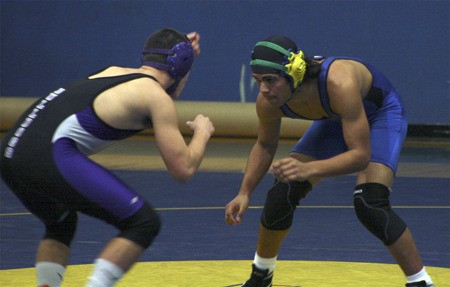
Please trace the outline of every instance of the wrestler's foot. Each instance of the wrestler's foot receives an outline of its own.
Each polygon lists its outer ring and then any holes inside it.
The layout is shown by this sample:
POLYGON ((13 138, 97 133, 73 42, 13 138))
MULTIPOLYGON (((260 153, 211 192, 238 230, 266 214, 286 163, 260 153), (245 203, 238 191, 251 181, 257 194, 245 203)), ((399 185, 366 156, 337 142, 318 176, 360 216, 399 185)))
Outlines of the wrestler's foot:
POLYGON ((431 284, 432 285, 427 285, 426 281, 422 281, 418 282, 408 283, 404 286, 409 287, 435 287, 435 285, 431 284))
POLYGON ((250 279, 246 281, 243 285, 240 286, 244 287, 272 287, 273 271, 269 273, 269 270, 264 270, 257 268, 253 263, 252 267, 252 271, 250 279))

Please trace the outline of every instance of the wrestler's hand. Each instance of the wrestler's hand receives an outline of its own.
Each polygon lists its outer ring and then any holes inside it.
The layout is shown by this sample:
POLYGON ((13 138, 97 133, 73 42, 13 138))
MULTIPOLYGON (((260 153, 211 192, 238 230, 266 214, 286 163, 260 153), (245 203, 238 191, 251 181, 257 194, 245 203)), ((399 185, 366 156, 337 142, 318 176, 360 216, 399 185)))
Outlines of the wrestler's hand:
POLYGON ((231 225, 240 224, 245 213, 248 208, 249 204, 249 197, 245 195, 239 194, 230 202, 226 205, 225 210, 225 222, 231 225))
POLYGON ((276 178, 280 181, 286 183, 292 181, 299 181, 308 180, 312 176, 311 171, 306 163, 300 162, 299 160, 289 157, 277 161, 272 165, 271 170, 276 178))
POLYGON ((188 34, 187 35, 187 36, 190 41, 194 51, 195 56, 198 56, 200 53, 200 43, 199 45, 200 38, 200 34, 199 34, 196 32, 192 32, 188 34))
POLYGON ((194 120, 185 122, 187 125, 192 131, 197 132, 204 131, 210 138, 214 133, 215 129, 213 124, 209 118, 209 117, 200 114, 196 116, 194 120))

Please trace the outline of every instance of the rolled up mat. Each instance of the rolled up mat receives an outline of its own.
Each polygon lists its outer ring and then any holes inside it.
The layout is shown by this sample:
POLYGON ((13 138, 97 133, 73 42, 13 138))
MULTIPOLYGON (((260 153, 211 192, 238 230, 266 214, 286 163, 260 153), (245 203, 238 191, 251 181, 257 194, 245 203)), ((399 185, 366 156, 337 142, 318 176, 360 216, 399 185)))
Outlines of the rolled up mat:
MULTIPOLYGON (((180 129, 183 135, 190 135, 191 132, 185 123, 189 120, 193 120, 197 114, 202 114, 209 117, 215 126, 215 132, 214 136, 221 137, 256 137, 258 120, 256 114, 255 103, 226 102, 186 101, 175 101, 178 112, 180 129)), ((11 128, 23 112, 32 104, 37 100, 37 98, 17 97, 0 97, 0 132, 6 132, 11 128)), ((282 138, 300 138, 310 125, 311 121, 283 118, 280 136, 282 138)), ((148 130, 143 133, 153 134, 152 130, 148 130)))

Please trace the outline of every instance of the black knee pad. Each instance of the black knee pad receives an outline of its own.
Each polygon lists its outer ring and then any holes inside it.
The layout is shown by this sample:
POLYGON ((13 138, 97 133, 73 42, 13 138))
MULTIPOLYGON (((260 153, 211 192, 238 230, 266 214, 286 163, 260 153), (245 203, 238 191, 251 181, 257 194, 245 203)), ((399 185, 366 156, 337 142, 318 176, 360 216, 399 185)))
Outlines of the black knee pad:
POLYGON ((260 221, 265 228, 271 230, 285 230, 290 228, 292 224, 294 212, 301 198, 304 198, 312 188, 311 182, 307 181, 284 183, 277 180, 269 191, 267 195, 265 204, 260 221))
POLYGON ((76 212, 67 211, 58 221, 54 222, 45 222, 46 230, 44 237, 44 239, 52 239, 62 243, 69 247, 74 236, 76 230, 77 222, 78 217, 76 212))
POLYGON ((135 214, 121 222, 119 226, 121 233, 117 236, 128 239, 143 247, 144 249, 148 248, 151 244, 153 240, 158 234, 160 230, 161 226, 161 221, 159 216, 154 209, 150 207, 146 202, 135 214))
POLYGON ((391 209, 389 199, 390 191, 385 185, 377 183, 365 183, 365 184, 356 185, 354 193, 354 205, 356 214, 361 223, 373 234, 383 242, 386 246, 395 242, 403 233, 407 227, 403 220, 391 209))

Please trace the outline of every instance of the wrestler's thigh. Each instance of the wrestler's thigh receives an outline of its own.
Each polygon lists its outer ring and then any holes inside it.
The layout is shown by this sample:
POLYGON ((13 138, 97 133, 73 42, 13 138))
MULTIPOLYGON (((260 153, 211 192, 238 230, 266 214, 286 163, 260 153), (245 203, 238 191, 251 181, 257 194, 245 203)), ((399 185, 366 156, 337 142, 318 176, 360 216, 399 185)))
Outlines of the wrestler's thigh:
POLYGON ((358 173, 357 180, 357 184, 361 184, 371 182, 380 183, 388 187, 392 186, 394 178, 394 173, 391 168, 383 164, 375 162, 370 162, 366 169, 358 173))

